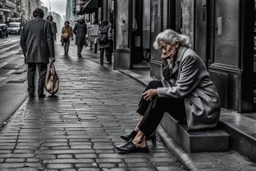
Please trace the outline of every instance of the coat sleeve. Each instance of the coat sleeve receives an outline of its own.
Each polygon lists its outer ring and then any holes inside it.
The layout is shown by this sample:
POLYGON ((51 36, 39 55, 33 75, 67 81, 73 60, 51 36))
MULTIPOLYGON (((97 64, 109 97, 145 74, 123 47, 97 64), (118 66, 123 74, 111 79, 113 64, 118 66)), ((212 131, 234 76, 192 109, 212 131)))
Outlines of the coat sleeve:
POLYGON ((57 24, 55 23, 56 34, 57 32, 58 34, 57 24))
POLYGON ((73 31, 71 26, 70 28, 70 37, 74 38, 73 37, 73 31))
POLYGON ((25 58, 26 58, 26 51, 27 53, 26 44, 26 38, 24 26, 21 33, 20 43, 21 47, 21 48, 25 58))
POLYGON ((49 22, 46 22, 46 35, 48 47, 49 53, 50 56, 48 57, 52 57, 54 58, 55 56, 54 47, 53 34, 51 30, 51 26, 49 22))
POLYGON ((85 36, 87 33, 87 24, 85 24, 85 36))
POLYGON ((73 31, 73 32, 76 36, 77 32, 77 24, 75 24, 73 31))
POLYGON ((197 62, 196 57, 192 56, 188 56, 183 60, 182 60, 180 64, 181 66, 180 76, 178 80, 176 82, 176 86, 170 87, 166 87, 158 88, 158 96, 161 97, 168 97, 179 98, 183 98, 187 95, 198 85, 200 81, 199 76, 199 70, 196 63, 197 62))

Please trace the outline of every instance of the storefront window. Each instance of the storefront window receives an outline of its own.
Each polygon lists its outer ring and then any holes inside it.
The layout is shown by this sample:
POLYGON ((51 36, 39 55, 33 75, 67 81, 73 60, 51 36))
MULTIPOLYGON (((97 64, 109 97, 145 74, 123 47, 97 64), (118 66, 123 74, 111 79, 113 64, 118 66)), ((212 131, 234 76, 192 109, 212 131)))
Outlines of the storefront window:
POLYGON ((127 0, 120 0, 116 1, 116 3, 117 7, 115 8, 116 10, 116 21, 115 19, 116 25, 116 49, 124 48, 128 48, 128 17, 129 5, 129 1, 127 0))

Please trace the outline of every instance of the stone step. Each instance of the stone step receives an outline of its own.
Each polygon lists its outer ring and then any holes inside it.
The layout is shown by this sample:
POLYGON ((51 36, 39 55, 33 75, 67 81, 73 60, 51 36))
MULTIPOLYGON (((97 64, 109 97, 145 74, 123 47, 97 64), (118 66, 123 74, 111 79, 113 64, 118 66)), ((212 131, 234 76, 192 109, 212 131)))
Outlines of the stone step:
POLYGON ((161 123, 162 126, 165 130, 176 142, 179 145, 183 148, 183 150, 189 153, 196 152, 222 152, 227 151, 229 150, 229 146, 230 136, 224 131, 220 129, 191 132, 187 132, 187 125, 181 124, 167 113, 165 113, 161 123))
POLYGON ((220 127, 228 133, 231 137, 230 148, 238 153, 247 157, 251 160, 255 162, 256 162, 256 112, 246 114, 246 113, 241 114, 234 111, 223 109, 220 120, 220 127))

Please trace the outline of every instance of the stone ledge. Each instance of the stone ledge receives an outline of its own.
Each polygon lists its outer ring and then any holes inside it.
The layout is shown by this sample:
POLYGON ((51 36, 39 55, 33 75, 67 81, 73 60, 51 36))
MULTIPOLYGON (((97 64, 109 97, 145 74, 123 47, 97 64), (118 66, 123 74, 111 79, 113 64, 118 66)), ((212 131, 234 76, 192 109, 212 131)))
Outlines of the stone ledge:
POLYGON ((166 131, 176 142, 178 144, 187 152, 221 152, 228 151, 229 149, 229 144, 230 136, 224 131, 220 129, 212 130, 208 130, 193 132, 187 132, 187 127, 188 126, 179 124, 179 122, 174 119, 167 113, 165 113, 161 123, 162 126, 166 131))

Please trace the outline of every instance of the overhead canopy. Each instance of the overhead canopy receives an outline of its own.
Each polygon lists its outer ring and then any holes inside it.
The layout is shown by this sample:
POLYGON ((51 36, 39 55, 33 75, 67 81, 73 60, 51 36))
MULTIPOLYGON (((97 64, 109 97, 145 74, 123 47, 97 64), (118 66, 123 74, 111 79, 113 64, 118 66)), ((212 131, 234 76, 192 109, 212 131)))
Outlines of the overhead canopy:
POLYGON ((80 10, 77 14, 80 15, 92 13, 97 11, 98 7, 98 0, 89 0, 80 10))

